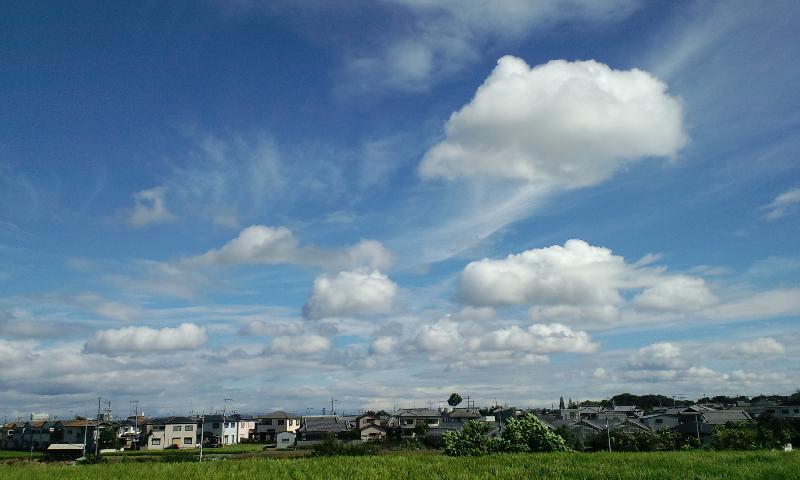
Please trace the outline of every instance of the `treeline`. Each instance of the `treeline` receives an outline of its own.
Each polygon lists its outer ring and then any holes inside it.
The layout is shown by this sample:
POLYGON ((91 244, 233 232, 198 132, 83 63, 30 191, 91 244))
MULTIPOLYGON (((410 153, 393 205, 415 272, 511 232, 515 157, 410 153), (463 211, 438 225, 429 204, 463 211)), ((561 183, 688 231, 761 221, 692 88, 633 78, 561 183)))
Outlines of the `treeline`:
MULTIPOLYGON (((670 429, 661 429, 657 431, 638 431, 630 433, 619 430, 592 435, 584 441, 573 431, 565 427, 552 431, 535 416, 529 414, 521 419, 510 419, 500 439, 486 436, 491 427, 485 423, 468 422, 462 431, 446 433, 444 439, 444 453, 451 456, 476 456, 502 452, 598 451, 609 450, 620 452, 642 452, 688 450, 702 447, 700 440, 696 435, 684 435, 670 429)), ((711 444, 704 447, 716 450, 744 450, 781 449, 785 443, 800 444, 800 419, 784 419, 764 417, 753 423, 733 423, 716 427, 711 438, 711 444)))
POLYGON ((696 400, 681 399, 655 394, 636 395, 628 393, 619 394, 607 399, 596 401, 587 400, 579 403, 580 406, 595 406, 607 408, 611 408, 615 405, 635 406, 646 412, 659 408, 676 406, 678 407, 689 406, 696 403, 714 403, 729 406, 742 402, 754 403, 769 402, 779 405, 800 405, 800 390, 791 395, 786 396, 780 395, 760 395, 755 397, 718 395, 711 397, 703 397, 696 400))

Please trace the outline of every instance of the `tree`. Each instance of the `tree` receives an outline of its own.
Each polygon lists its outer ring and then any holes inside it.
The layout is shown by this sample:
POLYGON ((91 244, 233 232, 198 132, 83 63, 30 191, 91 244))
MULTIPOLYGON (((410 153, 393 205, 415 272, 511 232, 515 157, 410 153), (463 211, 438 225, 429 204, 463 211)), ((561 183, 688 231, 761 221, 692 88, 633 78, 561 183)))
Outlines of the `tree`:
POLYGON ((428 432, 428 425, 425 423, 417 423, 414 427, 413 431, 416 438, 425 438, 428 432))
POLYGON ((757 450, 760 446, 758 440, 757 429, 745 424, 730 424, 716 426, 712 435, 712 445, 715 450, 757 450))
POLYGON ((561 396, 559 402, 559 409, 565 409, 565 405, 564 401, 563 396, 561 396))
POLYGON ((451 456, 479 456, 500 451, 502 446, 498 440, 487 436, 492 427, 489 423, 470 421, 466 423, 461 431, 453 431, 445 433, 443 437, 444 445, 444 454, 451 456))
POLYGON ((447 402, 451 407, 455 407, 463 401, 462 397, 457 393, 453 392, 450 396, 447 402))
POLYGON ((505 451, 516 452, 543 452, 566 451, 570 450, 564 439, 553 431, 533 414, 529 413, 520 419, 515 418, 511 418, 507 421, 505 430, 502 435, 505 451))
POLYGON ((119 449, 121 443, 118 437, 117 439, 116 431, 111 427, 107 427, 100 430, 99 439, 99 447, 102 449, 119 449))

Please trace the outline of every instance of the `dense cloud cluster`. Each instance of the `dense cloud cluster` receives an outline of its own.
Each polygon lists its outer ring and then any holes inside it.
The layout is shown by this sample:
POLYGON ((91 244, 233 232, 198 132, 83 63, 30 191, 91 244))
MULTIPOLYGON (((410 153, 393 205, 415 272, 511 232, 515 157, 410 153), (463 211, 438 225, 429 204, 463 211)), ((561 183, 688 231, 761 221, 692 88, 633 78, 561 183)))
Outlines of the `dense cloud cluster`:
POLYGON ((594 61, 570 62, 559 60, 531 68, 522 59, 506 56, 499 60, 496 68, 479 89, 471 102, 452 115, 446 124, 446 139, 428 151, 419 168, 423 176, 448 178, 486 176, 523 180, 538 185, 544 189, 585 187, 606 180, 623 164, 643 157, 675 155, 686 142, 680 102, 666 93, 666 85, 648 73, 640 70, 619 71, 594 61))
POLYGON ((619 319, 623 309, 665 312, 695 312, 714 305, 718 300, 703 278, 669 273, 659 268, 627 263, 623 257, 614 255, 610 249, 593 246, 582 240, 572 239, 562 245, 533 249, 498 260, 486 259, 469 263, 464 269, 459 279, 459 297, 470 305, 497 306, 522 305, 531 306, 531 316, 535 318, 566 318, 575 323, 595 322, 610 323, 619 319))

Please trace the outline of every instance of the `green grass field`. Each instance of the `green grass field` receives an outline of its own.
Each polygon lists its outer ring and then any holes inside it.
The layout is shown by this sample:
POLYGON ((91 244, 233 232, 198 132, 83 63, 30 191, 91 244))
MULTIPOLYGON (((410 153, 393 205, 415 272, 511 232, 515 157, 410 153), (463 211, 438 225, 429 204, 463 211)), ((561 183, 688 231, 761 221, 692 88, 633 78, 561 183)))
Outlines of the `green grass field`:
MULTIPOLYGON (((200 448, 186 448, 184 449, 152 450, 131 450, 119 452, 107 453, 103 455, 110 456, 151 456, 174 455, 199 455, 200 448)), ((219 448, 204 448, 204 455, 225 455, 246 453, 259 452, 263 450, 264 445, 260 444, 237 444, 219 448)))
POLYGON ((666 452, 662 453, 607 453, 507 454, 467 458, 455 458, 438 455, 405 455, 393 454, 374 457, 339 457, 274 460, 251 459, 238 461, 221 460, 198 463, 124 463, 84 466, 32 464, 0 465, 0 478, 20 480, 36 479, 85 480, 122 478, 136 480, 182 479, 189 480, 227 478, 247 480, 254 479, 383 479, 460 479, 471 478, 508 479, 539 478, 549 480, 572 479, 634 479, 638 480, 675 479, 687 480, 732 479, 800 479, 800 453, 766 452, 666 452))
MULTIPOLYGON (((26 459, 31 455, 29 451, 0 450, 0 460, 7 459, 23 458, 26 459)), ((39 452, 33 452, 33 457, 36 458, 41 457, 42 454, 39 452)))

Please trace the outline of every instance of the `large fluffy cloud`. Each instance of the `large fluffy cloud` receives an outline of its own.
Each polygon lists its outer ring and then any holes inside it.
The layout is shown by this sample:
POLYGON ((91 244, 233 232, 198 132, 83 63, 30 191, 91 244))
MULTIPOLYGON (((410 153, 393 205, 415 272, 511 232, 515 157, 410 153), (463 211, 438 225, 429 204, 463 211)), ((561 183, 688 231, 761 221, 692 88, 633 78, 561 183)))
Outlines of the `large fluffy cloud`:
POLYGON ((462 272, 459 283, 459 293, 461 300, 474 306, 530 305, 532 318, 569 318, 574 321, 595 320, 610 322, 618 318, 620 310, 631 303, 635 308, 665 312, 681 312, 696 311, 711 306, 718 300, 702 278, 670 274, 659 268, 627 263, 623 257, 614 255, 610 249, 590 245, 585 241, 573 239, 564 244, 530 250, 498 260, 486 259, 469 263, 462 272), (637 293, 632 302, 625 300, 628 293, 637 293))
POLYGON ((422 176, 452 178, 467 176, 489 176, 522 180, 536 184, 544 188, 573 188, 596 184, 610 177, 620 165, 643 157, 675 155, 686 142, 680 102, 667 94, 667 86, 649 73, 640 70, 618 71, 595 61, 572 62, 557 60, 531 68, 520 58, 505 56, 479 89, 472 101, 453 114, 446 125, 446 138, 427 152, 420 166, 422 176))
POLYGON ((193 323, 182 323, 178 327, 157 329, 146 327, 131 327, 99 331, 84 345, 84 351, 92 353, 102 353, 110 355, 147 352, 156 353, 168 353, 176 351, 196 349, 206 343, 207 337, 205 329, 193 323))
POLYGON ((261 225, 252 225, 242 230, 238 236, 220 248, 210 250, 201 255, 183 259, 181 263, 186 266, 233 265, 246 264, 273 264, 290 263, 335 268, 370 268, 383 269, 389 267, 392 260, 390 252, 379 242, 372 240, 363 240, 353 246, 341 248, 322 248, 314 246, 301 246, 291 231, 285 227, 272 227, 261 225))
POLYGON ((398 292, 398 286, 385 275, 377 271, 368 272, 364 271, 343 271, 334 275, 324 274, 315 279, 311 296, 304 307, 304 313, 306 317, 314 319, 332 317, 369 315, 389 313, 392 309, 398 292))
POLYGON ((669 370, 681 368, 686 365, 681 354, 681 350, 679 346, 668 342, 662 342, 649 345, 641 348, 629 358, 628 365, 636 369, 647 370, 669 370))

